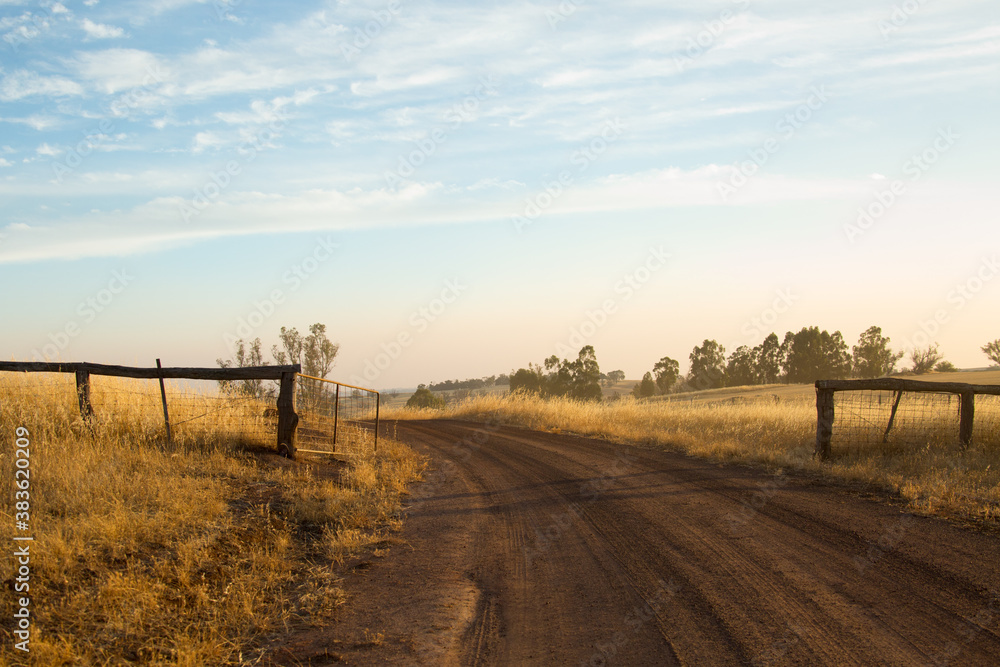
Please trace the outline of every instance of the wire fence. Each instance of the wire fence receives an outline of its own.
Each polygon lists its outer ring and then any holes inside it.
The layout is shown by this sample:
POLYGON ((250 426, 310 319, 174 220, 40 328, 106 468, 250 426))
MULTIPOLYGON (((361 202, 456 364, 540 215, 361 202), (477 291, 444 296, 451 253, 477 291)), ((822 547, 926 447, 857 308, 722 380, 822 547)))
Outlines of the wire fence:
POLYGON ((299 451, 323 453, 345 456, 365 456, 377 450, 377 430, 380 401, 380 393, 374 390, 299 374, 296 383, 296 409, 299 419, 296 435, 296 447, 299 451))
MULTIPOLYGON (((165 443, 168 439, 159 380, 91 376, 88 400, 92 413, 85 419, 80 410, 80 400, 74 375, 66 373, 0 373, 0 399, 4 419, 29 423, 45 422, 47 428, 100 438, 151 443, 165 443)), ((205 446, 229 445, 240 446, 274 446, 275 427, 269 415, 274 411, 274 401, 220 389, 216 381, 184 380, 164 380, 164 391, 169 414, 170 438, 174 445, 205 446)))
POLYGON ((825 447, 839 451, 877 449, 882 451, 903 448, 931 446, 936 447, 963 446, 1000 447, 1000 396, 990 393, 980 393, 967 384, 967 389, 938 385, 942 389, 923 387, 917 382, 889 387, 883 381, 844 381, 832 390, 825 386, 833 383, 818 383, 818 388, 826 391, 826 397, 818 395, 818 408, 828 401, 832 401, 832 414, 820 409, 818 440, 825 429, 829 439, 825 444, 818 441, 817 447, 822 456, 825 447), (850 382, 857 384, 859 388, 851 388, 850 382))

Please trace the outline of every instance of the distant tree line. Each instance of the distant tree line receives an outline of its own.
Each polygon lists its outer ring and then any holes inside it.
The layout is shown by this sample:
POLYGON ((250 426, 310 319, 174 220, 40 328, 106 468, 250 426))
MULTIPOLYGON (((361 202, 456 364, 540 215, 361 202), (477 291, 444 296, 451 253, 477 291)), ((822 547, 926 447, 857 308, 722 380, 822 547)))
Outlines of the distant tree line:
MULTIPOLYGON (((740 346, 727 357, 725 348, 716 341, 707 339, 689 354, 690 370, 687 376, 679 375, 679 362, 668 357, 661 358, 633 389, 633 395, 641 398, 666 393, 692 391, 724 387, 786 383, 810 383, 819 379, 876 378, 897 373, 896 367, 905 353, 891 350, 889 338, 884 336, 880 327, 874 325, 862 333, 857 345, 849 348, 839 330, 832 333, 814 326, 804 328, 797 332, 787 332, 782 340, 773 332, 755 347, 740 346)), ((957 370, 953 364, 944 360, 936 344, 911 351, 911 373, 922 374, 932 371, 944 372, 957 370)), ((1000 339, 981 348, 994 361, 1000 365, 1000 339)))
POLYGON ((572 360, 560 359, 555 354, 544 360, 543 365, 531 364, 527 367, 510 373, 510 392, 520 391, 537 394, 543 397, 565 397, 583 400, 601 400, 602 396, 601 382, 602 376, 593 346, 587 345, 580 349, 577 359, 572 360))
POLYGON ((509 385, 509 377, 505 374, 501 374, 480 378, 474 378, 463 380, 447 380, 443 382, 429 384, 427 388, 431 391, 471 390, 487 388, 495 386, 509 385))

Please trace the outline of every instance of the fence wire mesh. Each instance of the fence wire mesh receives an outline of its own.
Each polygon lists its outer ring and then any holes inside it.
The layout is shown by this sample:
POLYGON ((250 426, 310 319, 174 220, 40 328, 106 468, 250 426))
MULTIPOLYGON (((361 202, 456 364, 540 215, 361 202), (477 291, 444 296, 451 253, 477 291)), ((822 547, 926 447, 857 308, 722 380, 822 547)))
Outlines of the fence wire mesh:
POLYGON ((296 447, 301 450, 309 450, 345 456, 364 456, 373 452, 377 446, 377 424, 380 396, 376 391, 303 375, 298 375, 296 383, 296 409, 299 419, 296 435, 296 447))
MULTIPOLYGON (((81 415, 75 375, 71 373, 7 373, 0 373, 0 402, 4 403, 4 416, 24 420, 44 413, 46 423, 63 432, 70 431, 79 435, 147 442, 163 442, 167 438, 159 380, 137 379, 91 375, 89 401, 93 414, 85 421, 81 415)), ((223 390, 217 381, 181 380, 164 380, 172 440, 176 444, 195 446, 242 445, 274 447, 276 434, 275 399, 266 395, 247 395, 236 382, 223 390)))
MULTIPOLYGON (((836 392, 834 399, 835 418, 831 445, 839 450, 854 449, 957 444, 960 436, 961 398, 959 394, 903 391, 851 390, 836 392)), ((989 446, 999 445, 998 430, 1000 423, 1000 397, 988 395, 976 395, 973 443, 989 446)))

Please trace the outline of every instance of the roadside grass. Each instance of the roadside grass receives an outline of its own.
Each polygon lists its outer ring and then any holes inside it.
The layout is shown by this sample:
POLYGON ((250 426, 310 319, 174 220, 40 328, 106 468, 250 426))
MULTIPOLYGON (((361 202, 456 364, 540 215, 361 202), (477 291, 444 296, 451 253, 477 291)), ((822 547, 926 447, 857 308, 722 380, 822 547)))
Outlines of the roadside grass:
POLYGON ((913 512, 946 516, 975 523, 995 525, 1000 517, 1000 449, 995 432, 987 442, 964 448, 957 442, 938 442, 909 447, 875 446, 838 449, 830 461, 821 464, 814 456, 816 413, 814 396, 776 402, 768 394, 764 400, 740 402, 637 401, 629 397, 616 402, 588 403, 564 399, 545 399, 518 393, 476 397, 442 410, 388 410, 385 419, 452 418, 510 424, 537 430, 560 431, 603 438, 625 444, 674 449, 715 461, 762 463, 773 469, 805 471, 843 481, 861 483, 899 494, 913 512))
MULTIPOLYGON (((27 427, 30 441, 30 541, 31 664, 47 665, 139 663, 189 665, 255 664, 278 642, 298 628, 330 622, 333 610, 345 601, 337 567, 357 551, 383 546, 400 523, 400 496, 421 471, 424 463, 412 450, 390 438, 380 438, 378 454, 337 464, 320 459, 288 461, 273 454, 273 437, 264 428, 247 431, 246 422, 261 415, 257 407, 208 415, 195 427, 178 429, 170 445, 164 441, 158 391, 149 401, 137 400, 134 383, 94 377, 95 416, 90 426, 80 420, 72 381, 6 374, 0 377, 0 433, 6 443, 0 451, 0 486, 4 499, 2 515, 9 546, 14 526, 14 429, 27 427)), ((3 627, 0 664, 20 664, 27 657, 15 648, 10 623, 3 627)), ((2 613, 8 619, 14 613, 13 561, 7 557, 2 613)))

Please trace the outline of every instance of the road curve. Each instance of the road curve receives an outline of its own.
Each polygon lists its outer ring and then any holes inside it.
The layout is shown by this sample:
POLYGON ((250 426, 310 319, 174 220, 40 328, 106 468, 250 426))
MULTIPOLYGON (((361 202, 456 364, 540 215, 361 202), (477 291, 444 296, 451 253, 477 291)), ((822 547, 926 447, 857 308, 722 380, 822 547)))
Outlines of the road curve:
POLYGON ((715 464, 681 454, 623 446, 596 439, 456 421, 390 422, 385 429, 432 460, 424 481, 414 486, 400 543, 382 557, 361 559, 344 583, 351 598, 337 625, 300 639, 296 651, 298 664, 338 664, 784 665, 1000 665, 1000 539, 939 520, 908 515, 898 506, 798 475, 778 476, 750 467, 715 464))

